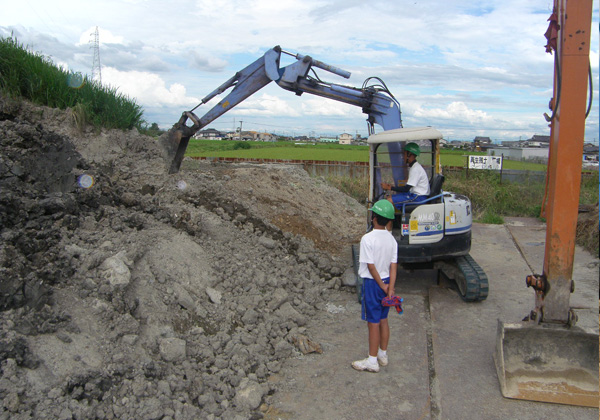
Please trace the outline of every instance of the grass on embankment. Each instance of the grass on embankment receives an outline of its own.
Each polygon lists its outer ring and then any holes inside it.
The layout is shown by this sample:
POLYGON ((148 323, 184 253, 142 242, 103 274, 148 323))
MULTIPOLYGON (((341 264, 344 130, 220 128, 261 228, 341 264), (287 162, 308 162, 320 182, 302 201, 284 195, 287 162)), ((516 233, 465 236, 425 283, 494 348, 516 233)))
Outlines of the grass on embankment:
POLYGON ((142 118, 143 110, 135 101, 119 93, 116 88, 103 86, 81 74, 70 72, 53 64, 51 60, 41 54, 32 52, 12 38, 0 38, 0 93, 16 99, 23 98, 39 105, 62 109, 72 108, 75 121, 80 128, 88 124, 98 127, 125 129, 141 128, 144 123, 142 118))

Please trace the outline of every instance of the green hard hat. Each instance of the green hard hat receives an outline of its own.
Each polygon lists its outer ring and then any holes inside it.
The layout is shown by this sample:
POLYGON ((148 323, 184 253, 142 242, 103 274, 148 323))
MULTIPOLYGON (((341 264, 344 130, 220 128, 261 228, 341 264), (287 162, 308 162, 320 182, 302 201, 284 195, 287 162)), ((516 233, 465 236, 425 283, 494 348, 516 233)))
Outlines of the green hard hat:
POLYGON ((388 219, 395 219, 395 210, 393 205, 389 200, 383 199, 376 202, 371 209, 375 213, 379 215, 388 219))
POLYGON ((405 144, 407 145, 403 148, 407 151, 417 156, 419 156, 420 152, 420 148, 419 145, 413 142, 407 144, 405 144))

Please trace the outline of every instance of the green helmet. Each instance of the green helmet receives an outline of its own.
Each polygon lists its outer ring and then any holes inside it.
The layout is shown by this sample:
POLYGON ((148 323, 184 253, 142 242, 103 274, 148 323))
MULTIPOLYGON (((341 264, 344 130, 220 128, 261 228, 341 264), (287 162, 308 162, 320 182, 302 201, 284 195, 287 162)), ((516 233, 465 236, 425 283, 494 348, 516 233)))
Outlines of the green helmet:
POLYGON ((420 152, 420 148, 419 145, 413 142, 407 144, 405 144, 407 145, 403 148, 407 151, 415 155, 415 156, 419 156, 420 152))
POLYGON ((393 220, 395 217, 395 209, 392 203, 385 199, 383 199, 376 202, 371 209, 375 213, 385 218, 393 220))

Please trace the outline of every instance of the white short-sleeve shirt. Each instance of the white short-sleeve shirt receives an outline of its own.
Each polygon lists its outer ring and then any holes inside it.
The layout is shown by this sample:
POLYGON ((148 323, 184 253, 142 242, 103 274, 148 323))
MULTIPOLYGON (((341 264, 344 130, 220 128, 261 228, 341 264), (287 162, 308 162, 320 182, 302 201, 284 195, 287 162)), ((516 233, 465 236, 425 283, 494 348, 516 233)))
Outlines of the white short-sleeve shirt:
POLYGON ((391 263, 397 263, 398 251, 398 245, 396 240, 391 233, 386 229, 374 229, 363 236, 360 243, 359 270, 358 275, 363 278, 373 278, 368 269, 367 264, 374 264, 381 278, 389 277, 389 273, 391 263))
POLYGON ((409 168, 409 174, 407 182, 408 185, 412 186, 410 192, 419 195, 429 195, 430 191, 429 181, 426 172, 422 166, 419 162, 415 161, 413 165, 409 168))

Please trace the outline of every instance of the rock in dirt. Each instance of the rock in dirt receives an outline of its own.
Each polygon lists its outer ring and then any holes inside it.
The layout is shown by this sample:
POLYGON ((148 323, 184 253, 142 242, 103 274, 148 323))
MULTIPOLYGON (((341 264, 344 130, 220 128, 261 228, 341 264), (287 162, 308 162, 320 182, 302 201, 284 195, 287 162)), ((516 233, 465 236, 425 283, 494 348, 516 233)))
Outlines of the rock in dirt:
POLYGON ((186 358, 186 344, 185 340, 180 339, 176 338, 165 338, 160 340, 159 349, 161 356, 165 361, 169 362, 180 361, 186 358))
POLYGON ((116 255, 108 258, 100 265, 99 270, 101 271, 101 275, 108 281, 112 288, 124 287, 129 284, 131 277, 130 271, 125 262, 126 258, 125 253, 122 251, 116 255))
POLYGON ((323 351, 321 346, 319 343, 315 342, 305 335, 296 333, 296 334, 291 335, 290 339, 297 349, 303 353, 301 354, 307 354, 315 352, 321 354, 323 351))
POLYGON ((257 409, 260 405, 263 397, 265 393, 262 387, 259 383, 252 381, 246 378, 244 378, 241 383, 238 390, 234 400, 235 404, 238 406, 246 408, 253 410, 257 409))

